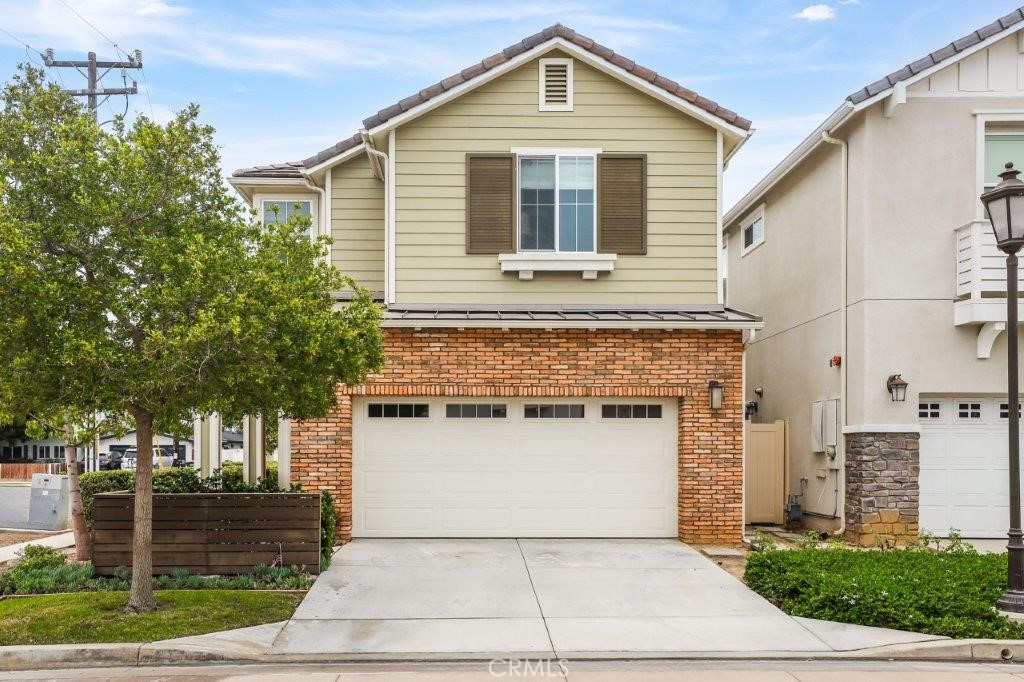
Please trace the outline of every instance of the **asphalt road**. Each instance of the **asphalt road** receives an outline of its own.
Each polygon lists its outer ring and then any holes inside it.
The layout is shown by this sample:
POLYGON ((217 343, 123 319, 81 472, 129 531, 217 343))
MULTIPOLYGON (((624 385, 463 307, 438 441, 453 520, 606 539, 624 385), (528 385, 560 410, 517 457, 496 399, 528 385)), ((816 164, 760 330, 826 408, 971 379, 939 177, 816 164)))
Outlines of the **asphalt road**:
POLYGON ((31 487, 27 485, 5 485, 0 485, 0 528, 27 528, 31 487))
POLYGON ((283 682, 300 679, 310 682, 480 682, 500 680, 548 680, 568 682, 972 682, 1020 682, 1024 677, 1024 665, 846 661, 724 661, 566 661, 561 671, 554 661, 550 667, 533 665, 528 670, 523 662, 510 668, 507 661, 452 664, 384 664, 372 663, 337 665, 223 665, 85 669, 10 672, 0 672, 0 680, 72 680, 79 682, 159 680, 163 682, 195 682, 212 681, 235 682, 264 681, 283 682))

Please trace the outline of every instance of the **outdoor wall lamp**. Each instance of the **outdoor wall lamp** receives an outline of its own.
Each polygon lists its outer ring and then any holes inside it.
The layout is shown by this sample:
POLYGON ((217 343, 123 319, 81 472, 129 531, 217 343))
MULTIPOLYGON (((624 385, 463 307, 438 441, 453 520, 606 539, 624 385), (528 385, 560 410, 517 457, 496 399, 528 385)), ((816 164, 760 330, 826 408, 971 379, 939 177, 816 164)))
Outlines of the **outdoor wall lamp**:
POLYGON ((892 402, 904 402, 906 398, 906 393, 908 382, 902 379, 901 374, 893 374, 888 377, 886 385, 887 389, 891 396, 892 402))
POLYGON ((719 382, 715 380, 711 380, 708 384, 709 398, 709 405, 711 410, 718 410, 722 409, 724 401, 724 392, 723 385, 719 382))
POLYGON ((1015 170, 1012 162, 1005 164, 1005 171, 999 174, 1001 182, 980 197, 990 220, 998 248, 1006 254, 1008 382, 1009 509, 1008 554, 1008 589, 998 601, 996 606, 1005 611, 1024 613, 1024 533, 1021 526, 1019 427, 1018 309, 1018 252, 1024 245, 1024 183, 1017 178, 1021 171, 1015 170))

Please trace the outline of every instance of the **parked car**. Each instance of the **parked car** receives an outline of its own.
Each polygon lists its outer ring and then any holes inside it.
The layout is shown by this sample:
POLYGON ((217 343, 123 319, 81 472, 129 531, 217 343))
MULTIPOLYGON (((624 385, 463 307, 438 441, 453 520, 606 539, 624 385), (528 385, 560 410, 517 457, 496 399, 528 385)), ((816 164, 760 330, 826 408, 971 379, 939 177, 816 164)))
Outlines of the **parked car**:
POLYGON ((99 458, 99 470, 117 470, 122 468, 121 464, 123 456, 123 452, 115 450, 109 453, 100 453, 99 458))
MULTIPOLYGON (((153 468, 164 468, 174 466, 174 457, 170 454, 165 454, 159 447, 153 447, 153 468)), ((119 467, 125 469, 135 469, 137 466, 137 448, 130 448, 125 451, 119 467)))

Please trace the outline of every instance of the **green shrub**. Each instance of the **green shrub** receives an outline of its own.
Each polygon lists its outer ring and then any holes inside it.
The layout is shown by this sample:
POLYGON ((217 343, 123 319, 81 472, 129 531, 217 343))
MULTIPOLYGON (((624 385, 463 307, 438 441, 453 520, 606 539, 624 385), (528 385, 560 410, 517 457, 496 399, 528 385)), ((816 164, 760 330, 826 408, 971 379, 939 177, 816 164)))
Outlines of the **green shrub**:
POLYGON ((321 492, 321 568, 325 569, 330 565, 336 536, 337 514, 333 501, 333 497, 329 491, 325 490, 321 492))
POLYGON ((1003 638, 1016 639, 1024 637, 1024 627, 999 614, 994 607, 1007 586, 1007 556, 999 554, 979 555, 958 542, 955 551, 896 550, 864 551, 845 549, 815 549, 759 552, 748 555, 745 580, 750 587, 790 615, 963 638, 1003 638))
POLYGON ((87 523, 91 528, 93 498, 96 494, 107 492, 130 491, 134 490, 134 470, 103 470, 79 474, 78 479, 82 497, 83 507, 87 523))

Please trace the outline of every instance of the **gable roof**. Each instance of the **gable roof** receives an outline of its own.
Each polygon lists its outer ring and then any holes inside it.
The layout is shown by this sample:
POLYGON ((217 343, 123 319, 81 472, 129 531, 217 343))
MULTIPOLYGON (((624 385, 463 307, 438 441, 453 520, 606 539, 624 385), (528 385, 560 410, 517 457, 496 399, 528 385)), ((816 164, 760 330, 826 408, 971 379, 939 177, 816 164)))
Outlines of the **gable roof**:
POLYGON ((834 130, 855 113, 868 107, 896 90, 929 75, 940 68, 945 68, 1003 38, 1005 34, 1024 28, 1024 6, 1006 15, 953 41, 947 45, 851 93, 836 110, 725 214, 722 224, 723 231, 747 214, 775 184, 823 142, 822 134, 834 130))
MULTIPOLYGON (((750 131, 751 121, 664 76, 644 67, 564 25, 555 24, 476 63, 383 109, 362 121, 366 130, 379 127, 415 107, 426 103, 457 87, 472 81, 526 52, 550 42, 561 39, 673 96, 681 99, 727 124, 743 131, 750 131)), ((233 177, 265 177, 274 178, 301 177, 302 171, 319 165, 347 151, 354 149, 363 143, 361 135, 357 133, 301 161, 239 169, 233 173, 233 177)))

